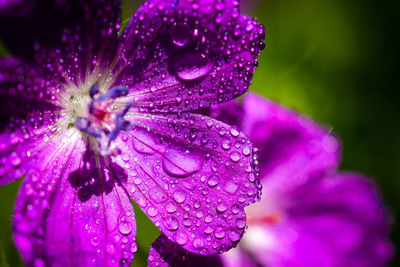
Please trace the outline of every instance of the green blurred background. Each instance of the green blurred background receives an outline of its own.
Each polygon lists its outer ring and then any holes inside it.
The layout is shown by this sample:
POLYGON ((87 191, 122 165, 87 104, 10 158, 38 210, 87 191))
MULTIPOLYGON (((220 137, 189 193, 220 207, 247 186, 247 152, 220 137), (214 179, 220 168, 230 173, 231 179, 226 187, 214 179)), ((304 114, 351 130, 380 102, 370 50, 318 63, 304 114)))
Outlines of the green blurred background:
MULTIPOLYGON (((241 0, 247 15, 255 16, 266 28, 267 35, 266 40, 267 45, 261 56, 260 64, 250 89, 297 110, 332 128, 342 138, 343 148, 343 162, 341 169, 359 171, 373 178, 381 189, 385 201, 393 216, 393 226, 392 237, 397 247, 400 243, 400 229, 396 219, 400 211, 400 110, 398 89, 399 77, 396 68, 399 64, 400 1, 392 0, 381 1, 371 0, 358 1, 338 0, 241 0)), ((10 223, 13 206, 19 183, 15 183, 0 189, 0 266, 22 266, 11 239, 10 223)), ((139 215, 138 222, 140 248, 145 250, 158 233, 144 215, 139 215)), ((128 19, 141 1, 124 0, 123 18, 128 19)), ((137 255, 134 266, 146 266, 146 252, 137 255)), ((400 266, 400 261, 397 256, 392 266, 400 266)))

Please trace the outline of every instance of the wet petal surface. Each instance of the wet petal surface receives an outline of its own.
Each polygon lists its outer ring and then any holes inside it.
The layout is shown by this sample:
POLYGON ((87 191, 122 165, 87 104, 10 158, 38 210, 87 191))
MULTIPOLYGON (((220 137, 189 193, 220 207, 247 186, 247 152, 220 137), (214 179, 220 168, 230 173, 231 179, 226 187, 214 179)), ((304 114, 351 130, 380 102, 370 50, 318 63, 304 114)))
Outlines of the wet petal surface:
POLYGON ((120 41, 120 58, 118 75, 121 82, 131 88, 131 95, 137 107, 154 112, 183 111, 196 109, 227 101, 243 94, 248 88, 257 65, 257 59, 260 51, 264 46, 264 30, 262 26, 250 18, 244 16, 239 13, 239 2, 230 0, 218 1, 171 1, 149 0, 136 13, 121 36, 120 41))
POLYGON ((258 180, 254 171, 251 145, 246 137, 236 129, 214 120, 197 114, 184 113, 179 116, 141 116, 134 119, 136 128, 128 135, 122 135, 120 142, 116 145, 122 151, 115 160, 121 167, 125 168, 128 174, 128 179, 125 185, 132 197, 161 231, 169 238, 187 250, 199 254, 222 253, 238 243, 244 231, 246 220, 243 208, 257 200, 259 196, 258 180))
POLYGON ((63 140, 59 139, 50 154, 42 161, 35 161, 36 165, 27 176, 22 185, 18 196, 13 219, 13 230, 15 242, 27 265, 38 266, 46 265, 59 266, 128 266, 137 248, 135 242, 136 227, 132 204, 119 179, 124 177, 124 171, 106 158, 99 157, 79 138, 80 134, 75 130, 71 130, 72 134, 63 140))
POLYGON ((162 234, 152 245, 150 249, 148 260, 148 266, 152 267, 158 266, 162 267, 175 266, 184 266, 188 267, 190 266, 194 267, 209 266, 218 267, 223 266, 221 259, 217 256, 203 256, 191 253, 187 251, 180 246, 175 243, 171 242, 166 236, 162 234))

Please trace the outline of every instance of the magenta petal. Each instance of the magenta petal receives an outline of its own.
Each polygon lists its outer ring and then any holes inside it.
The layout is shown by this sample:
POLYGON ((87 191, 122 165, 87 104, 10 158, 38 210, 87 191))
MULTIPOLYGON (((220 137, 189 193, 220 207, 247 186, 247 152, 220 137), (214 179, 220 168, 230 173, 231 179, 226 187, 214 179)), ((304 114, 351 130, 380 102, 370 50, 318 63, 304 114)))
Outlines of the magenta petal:
POLYGON ((239 2, 231 0, 213 1, 201 1, 149 0, 136 13, 121 36, 121 57, 119 67, 121 71, 119 75, 120 83, 127 84, 130 88, 135 101, 138 106, 151 111, 188 111, 227 101, 245 93, 248 88, 257 65, 257 59, 260 51, 265 46, 263 42, 265 35, 263 26, 248 17, 241 15, 239 11, 239 2))
POLYGON ((28 172, 35 163, 32 159, 38 159, 47 154, 52 148, 52 137, 55 132, 55 124, 59 119, 60 116, 56 113, 59 109, 52 101, 53 92, 50 92, 47 88, 47 81, 36 76, 36 71, 21 63, 18 59, 12 58, 0 58, 0 128, 2 132, 0 134, 0 185, 10 182, 21 177, 28 172))
POLYGON ((211 256, 203 256, 191 253, 182 248, 178 244, 174 243, 168 239, 165 235, 161 234, 159 238, 153 243, 150 249, 148 260, 148 266, 151 267, 155 266, 162 267, 174 266, 197 267, 207 266, 218 267, 223 266, 221 259, 217 256, 213 255, 211 256))
POLYGON ((133 208, 129 197, 124 190, 119 179, 124 177, 124 170, 112 163, 106 158, 99 157, 82 142, 79 134, 75 133, 67 138, 57 140, 62 145, 41 161, 37 161, 31 173, 27 176, 22 185, 17 199, 13 221, 13 229, 15 242, 25 261, 28 266, 128 266, 131 261, 136 250, 135 238, 136 228, 133 208))
POLYGON ((281 190, 285 191, 303 184, 322 173, 328 172, 338 167, 340 156, 340 144, 338 139, 328 130, 305 117, 280 105, 255 94, 248 94, 244 97, 243 106, 241 107, 234 103, 229 103, 224 105, 215 107, 213 113, 217 119, 224 121, 232 120, 232 114, 244 120, 238 119, 236 124, 240 124, 242 130, 248 135, 254 146, 259 149, 258 153, 258 160, 260 163, 260 178, 262 179, 263 187, 266 188, 274 194, 281 190))
MULTIPOLYGON (((256 251, 257 259, 268 266, 320 266, 324 267, 333 266, 356 266, 363 267, 386 266, 393 255, 393 246, 387 239, 389 227, 388 213, 384 208, 380 197, 374 184, 360 175, 348 173, 340 173, 329 177, 325 177, 317 181, 311 182, 285 196, 288 204, 284 210, 284 218, 281 223, 274 225, 254 225, 250 226, 247 234, 249 238, 245 244, 250 251, 256 251), (251 242, 255 238, 269 239, 269 242, 256 244, 251 242)), ((262 214, 263 210, 253 210, 254 213, 262 214)))
POLYGON ((116 160, 120 166, 124 166, 129 175, 126 186, 132 197, 167 237, 183 247, 187 250, 199 254, 207 254, 222 253, 238 243, 244 231, 246 220, 243 208, 259 199, 259 184, 254 172, 253 166, 252 147, 247 137, 234 128, 212 119, 196 114, 184 113, 179 115, 136 116, 132 118, 137 128, 128 135, 123 135, 117 145, 122 151, 116 160))
POLYGON ((121 2, 117 0, 113 1, 99 0, 33 0, 33 5, 27 15, 17 18, 0 16, 1 27, 0 32, 0 37, 12 54, 19 56, 32 63, 36 64, 36 68, 47 72, 51 77, 62 83, 84 81, 87 70, 93 71, 95 67, 102 70, 109 67, 114 56, 120 24, 121 2))

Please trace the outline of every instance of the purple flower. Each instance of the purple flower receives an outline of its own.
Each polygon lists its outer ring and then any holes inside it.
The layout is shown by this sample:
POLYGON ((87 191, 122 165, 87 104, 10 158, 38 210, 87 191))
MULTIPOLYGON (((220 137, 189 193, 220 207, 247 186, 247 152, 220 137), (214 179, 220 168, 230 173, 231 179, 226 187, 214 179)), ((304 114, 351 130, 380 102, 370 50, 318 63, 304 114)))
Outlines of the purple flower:
POLYGON ((65 1, 39 1, 27 28, 19 28, 20 32, 14 32, 13 24, 1 32, 1 36, 15 57, 0 58, 0 81, 2 125, 0 139, 0 185, 25 177, 16 201, 13 228, 15 242, 28 266, 69 266, 75 264, 81 266, 129 265, 137 249, 135 241, 136 228, 131 198, 137 203, 167 238, 186 250, 198 254, 214 254, 226 251, 238 243, 243 234, 246 218, 243 208, 259 199, 260 189, 253 165, 252 145, 246 136, 235 128, 211 118, 191 112, 195 110, 231 100, 247 91, 256 67, 258 54, 263 47, 264 28, 251 19, 239 14, 239 1, 149 0, 136 13, 120 35, 120 1, 85 0, 65 1))
POLYGON ((238 248, 223 255, 224 266, 324 266, 350 266, 371 267, 387 265, 394 250, 388 239, 389 229, 389 216, 384 207, 375 185, 367 178, 357 173, 341 172, 337 171, 340 155, 340 148, 338 139, 324 128, 317 125, 312 121, 281 106, 254 94, 245 95, 242 107, 233 102, 214 109, 214 116, 223 120, 230 119, 224 114, 231 114, 231 123, 240 125, 242 130, 249 135, 255 147, 259 148, 260 178, 263 188, 262 202, 245 209, 248 219, 248 228, 238 248), (238 118, 235 123, 232 118, 238 118))
POLYGON ((353 266, 366 267, 385 266, 393 255, 393 248, 388 239, 389 218, 375 185, 368 179, 357 173, 338 172, 340 148, 337 138, 324 128, 317 125, 312 121, 294 112, 254 94, 248 94, 244 97, 243 104, 234 101, 213 108, 211 114, 215 117, 231 124, 239 126, 259 149, 258 155, 263 192, 261 202, 246 208, 248 228, 238 247, 218 257, 214 256, 203 257, 186 252, 162 236, 152 245, 148 262, 153 265, 170 266, 232 266, 312 267, 316 266, 331 267, 353 266))

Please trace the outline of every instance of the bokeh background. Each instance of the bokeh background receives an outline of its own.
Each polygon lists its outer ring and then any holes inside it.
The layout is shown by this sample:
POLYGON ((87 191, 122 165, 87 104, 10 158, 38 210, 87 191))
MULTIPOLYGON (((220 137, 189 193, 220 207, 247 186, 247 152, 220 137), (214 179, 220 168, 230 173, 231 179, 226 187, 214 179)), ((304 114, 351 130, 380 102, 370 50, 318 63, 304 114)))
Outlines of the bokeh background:
MULTIPOLYGON (((343 152, 342 169, 362 172, 373 178, 381 189, 385 202, 393 217, 392 239, 396 246, 400 245, 400 228, 397 219, 400 213, 400 113, 399 82, 400 76, 397 70, 400 60, 399 54, 400 44, 400 0, 386 0, 382 1, 370 0, 356 1, 336 0, 241 0, 247 14, 255 17, 266 26, 267 35, 266 40, 267 45, 261 57, 251 90, 259 93, 299 111, 332 128, 342 140, 343 152)), ((12 241, 10 224, 13 206, 19 185, 18 181, 0 189, 0 266, 23 266, 12 241)), ((157 237, 158 231, 143 214, 138 214, 138 230, 139 252, 134 261, 134 266, 146 266, 146 251, 152 241, 157 237)), ((127 19, 142 1, 124 0, 123 18, 127 19)), ((396 257, 391 266, 400 266, 400 258, 396 257)), ((4 55, 6 51, 0 44, 0 53, 4 55)))

